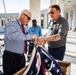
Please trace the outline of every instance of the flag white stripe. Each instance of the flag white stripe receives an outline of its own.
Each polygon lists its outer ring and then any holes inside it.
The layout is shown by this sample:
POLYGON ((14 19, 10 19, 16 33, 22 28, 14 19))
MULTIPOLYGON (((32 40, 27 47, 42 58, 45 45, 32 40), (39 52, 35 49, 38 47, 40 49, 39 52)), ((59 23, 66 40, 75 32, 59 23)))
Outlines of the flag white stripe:
POLYGON ((38 74, 40 70, 41 62, 41 58, 39 52, 38 53, 38 54, 36 66, 38 70, 36 75, 38 75, 38 74))
POLYGON ((31 58, 29 62, 30 63, 27 68, 23 74, 24 75, 26 75, 30 68, 33 61, 34 57, 36 53, 36 47, 33 48, 35 49, 33 49, 31 58))

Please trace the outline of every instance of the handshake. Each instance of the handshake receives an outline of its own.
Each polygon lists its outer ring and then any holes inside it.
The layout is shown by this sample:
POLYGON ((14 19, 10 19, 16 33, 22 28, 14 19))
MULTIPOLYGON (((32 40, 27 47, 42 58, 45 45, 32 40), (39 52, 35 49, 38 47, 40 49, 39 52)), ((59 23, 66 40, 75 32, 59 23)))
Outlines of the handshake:
POLYGON ((44 48, 44 46, 46 42, 46 41, 45 37, 41 36, 42 37, 35 37, 37 36, 33 34, 32 36, 32 40, 33 39, 35 44, 40 45, 42 45, 44 48))

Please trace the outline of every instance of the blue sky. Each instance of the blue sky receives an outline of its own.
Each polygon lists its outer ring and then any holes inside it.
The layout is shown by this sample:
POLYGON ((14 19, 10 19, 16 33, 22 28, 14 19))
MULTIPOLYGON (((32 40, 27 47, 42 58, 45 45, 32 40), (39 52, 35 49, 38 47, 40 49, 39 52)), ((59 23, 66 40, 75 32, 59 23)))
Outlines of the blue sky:
MULTIPOLYGON (((29 9, 29 0, 4 0, 5 2, 6 10, 7 13, 18 13, 24 9, 27 9, 25 8, 29 9)), ((41 0, 41 10, 48 8, 50 4, 50 0, 41 0)), ((1 0, 0 1, 0 13, 4 13, 4 11, 3 0, 1 0)))

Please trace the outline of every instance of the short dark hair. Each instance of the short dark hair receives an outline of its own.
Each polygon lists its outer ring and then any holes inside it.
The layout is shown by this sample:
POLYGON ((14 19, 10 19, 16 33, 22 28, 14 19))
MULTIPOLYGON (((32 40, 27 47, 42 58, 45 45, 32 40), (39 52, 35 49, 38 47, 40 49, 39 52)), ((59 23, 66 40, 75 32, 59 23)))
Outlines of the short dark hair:
POLYGON ((33 19, 32 22, 37 22, 36 19, 33 19))
POLYGON ((61 10, 59 6, 60 5, 53 5, 48 8, 55 8, 61 12, 61 10))

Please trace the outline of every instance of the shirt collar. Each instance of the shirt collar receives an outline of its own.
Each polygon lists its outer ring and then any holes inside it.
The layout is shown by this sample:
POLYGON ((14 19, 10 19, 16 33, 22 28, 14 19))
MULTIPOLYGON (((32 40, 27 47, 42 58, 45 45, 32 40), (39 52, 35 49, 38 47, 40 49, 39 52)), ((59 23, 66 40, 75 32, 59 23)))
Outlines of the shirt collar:
POLYGON ((61 16, 62 15, 60 15, 56 22, 60 22, 61 16))
POLYGON ((20 26, 21 25, 22 25, 21 21, 19 19, 17 20, 20 26))
POLYGON ((53 21, 51 22, 56 22, 56 23, 60 22, 61 16, 60 14, 59 17, 56 21, 51 20, 53 21))

